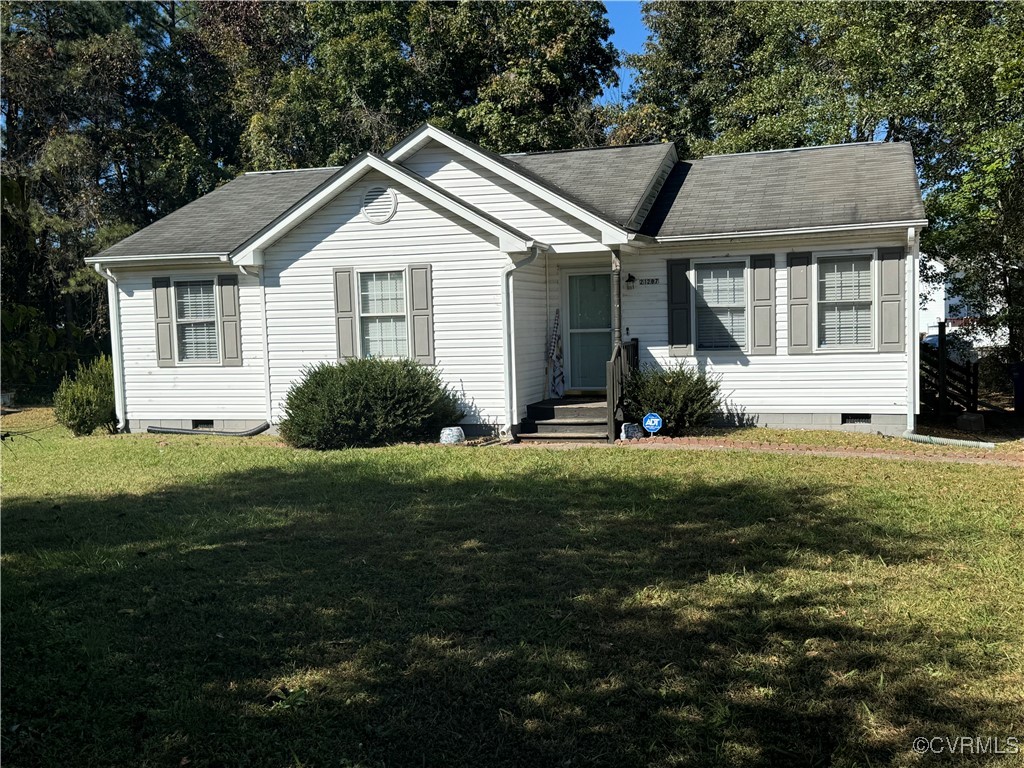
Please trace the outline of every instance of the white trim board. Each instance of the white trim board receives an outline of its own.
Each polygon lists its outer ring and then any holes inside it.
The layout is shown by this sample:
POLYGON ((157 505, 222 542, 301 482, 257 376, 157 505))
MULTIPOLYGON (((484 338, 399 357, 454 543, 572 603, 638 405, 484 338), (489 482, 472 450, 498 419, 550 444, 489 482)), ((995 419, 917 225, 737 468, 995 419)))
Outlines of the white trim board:
POLYGON ((585 209, 502 163, 497 161, 487 153, 449 133, 429 124, 424 124, 386 153, 386 158, 393 163, 399 163, 429 141, 435 141, 480 165, 499 176, 600 231, 603 245, 626 244, 634 238, 635 234, 585 209))
POLYGON ((261 265, 263 250, 318 210, 343 191, 363 177, 366 172, 374 170, 442 207, 464 220, 497 237, 500 250, 507 252, 525 252, 535 245, 543 245, 508 227, 504 227, 471 205, 456 200, 411 172, 385 159, 375 155, 367 154, 353 162, 348 169, 274 225, 235 252, 230 261, 237 265, 261 265))

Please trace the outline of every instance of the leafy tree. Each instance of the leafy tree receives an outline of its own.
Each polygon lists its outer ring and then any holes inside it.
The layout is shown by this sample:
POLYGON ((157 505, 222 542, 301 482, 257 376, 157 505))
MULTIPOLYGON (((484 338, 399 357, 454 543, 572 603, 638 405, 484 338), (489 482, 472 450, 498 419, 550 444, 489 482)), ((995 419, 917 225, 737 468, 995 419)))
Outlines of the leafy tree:
MULTIPOLYGON (((291 4, 167 2, 155 3, 4 3, 0 6, 4 71, 0 92, 3 119, 2 262, 4 289, 0 302, 7 326, 48 328, 51 333, 26 332, 20 349, 9 348, 5 336, 5 360, 25 358, 26 350, 39 350, 21 365, 4 369, 4 386, 54 385, 74 359, 93 355, 107 344, 106 292, 102 279, 84 267, 83 259, 197 197, 236 173, 241 165, 240 138, 246 121, 237 111, 240 101, 228 97, 244 73, 223 65, 230 52, 242 49, 263 30, 301 9, 291 4)), ((271 62, 284 58, 273 51, 274 35, 263 35, 271 40, 257 52, 271 62)))
POLYGON ((365 149, 384 149, 425 119, 435 120, 498 150, 561 148, 603 140, 593 96, 614 79, 615 54, 602 5, 582 2, 328 3, 201 2, 161 0, 147 3, 7 2, 0 4, 0 47, 5 68, 0 90, 2 114, 2 299, 4 338, 5 386, 54 385, 75 359, 93 356, 107 344, 106 293, 102 279, 84 267, 83 259, 203 194, 242 170, 343 164, 365 149))
POLYGON ((642 6, 652 37, 643 53, 629 60, 639 73, 631 105, 619 117, 612 141, 676 138, 692 154, 759 150, 865 140, 899 140, 913 142, 931 226, 923 238, 923 249, 944 265, 953 290, 964 297, 984 328, 1008 327, 1014 356, 1024 358, 1024 257, 1022 249, 1021 149, 1024 139, 1024 6, 1012 3, 791 3, 767 2, 679 4, 650 1, 642 6))
POLYGON ((607 41, 611 33, 601 4, 578 2, 506 2, 492 3, 320 3, 307 5, 306 18, 313 46, 309 63, 278 75, 267 107, 254 113, 245 134, 246 154, 254 167, 295 167, 344 163, 362 150, 384 150, 427 118, 497 151, 563 148, 604 141, 594 98, 615 79, 616 49, 607 41))

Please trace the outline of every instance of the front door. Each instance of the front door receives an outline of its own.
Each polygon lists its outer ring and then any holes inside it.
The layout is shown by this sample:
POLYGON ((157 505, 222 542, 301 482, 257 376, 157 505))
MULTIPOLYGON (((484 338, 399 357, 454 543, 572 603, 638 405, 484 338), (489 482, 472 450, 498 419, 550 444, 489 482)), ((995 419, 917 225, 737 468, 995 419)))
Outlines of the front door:
POLYGON ((568 274, 567 279, 567 295, 568 377, 567 388, 577 390, 603 390, 606 386, 606 364, 611 354, 612 329, 611 294, 610 274, 606 272, 598 274, 568 274))

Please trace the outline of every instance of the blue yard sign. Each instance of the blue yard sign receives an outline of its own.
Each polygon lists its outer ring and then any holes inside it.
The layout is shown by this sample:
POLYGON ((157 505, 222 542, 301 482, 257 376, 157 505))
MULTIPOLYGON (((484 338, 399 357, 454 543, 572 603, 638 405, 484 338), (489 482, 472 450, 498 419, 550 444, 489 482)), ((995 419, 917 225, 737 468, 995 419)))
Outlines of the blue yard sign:
POLYGON ((651 412, 645 415, 642 422, 644 429, 652 435, 657 432, 662 428, 663 422, 662 418, 656 413, 651 412))

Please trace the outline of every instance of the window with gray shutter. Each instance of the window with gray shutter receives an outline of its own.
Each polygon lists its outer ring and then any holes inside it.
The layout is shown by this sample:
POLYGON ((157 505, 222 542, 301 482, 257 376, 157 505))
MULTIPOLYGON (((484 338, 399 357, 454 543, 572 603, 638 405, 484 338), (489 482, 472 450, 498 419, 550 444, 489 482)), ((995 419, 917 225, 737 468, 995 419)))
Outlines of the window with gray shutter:
POLYGON ((218 344, 216 298, 213 279, 175 282, 175 313, 178 361, 183 363, 219 361, 219 348, 218 344))
POLYGON ((691 287, 688 274, 690 263, 688 259, 667 260, 667 281, 668 305, 667 309, 669 354, 674 357, 688 356, 693 354, 693 345, 691 329, 691 287))
POLYGON ((745 348, 747 333, 746 296, 744 262, 697 264, 694 273, 696 308, 696 349, 712 350, 739 349, 745 348))
POLYGON ((822 349, 872 347, 872 291, 871 260, 869 256, 830 258, 819 259, 817 266, 818 274, 818 347, 822 349))
POLYGON ((399 358, 408 356, 409 351, 408 336, 408 325, 406 313, 405 276, 404 270, 365 272, 359 273, 359 301, 360 323, 363 357, 399 358))

